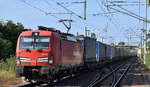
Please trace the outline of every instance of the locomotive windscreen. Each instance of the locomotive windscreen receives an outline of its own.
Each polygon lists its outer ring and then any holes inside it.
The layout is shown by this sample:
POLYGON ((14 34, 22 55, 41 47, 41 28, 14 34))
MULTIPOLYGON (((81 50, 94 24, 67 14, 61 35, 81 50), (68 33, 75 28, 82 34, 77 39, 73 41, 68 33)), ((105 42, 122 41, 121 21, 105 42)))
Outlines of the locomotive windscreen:
POLYGON ((49 36, 22 36, 20 39, 20 49, 48 49, 49 48, 50 38, 49 36))

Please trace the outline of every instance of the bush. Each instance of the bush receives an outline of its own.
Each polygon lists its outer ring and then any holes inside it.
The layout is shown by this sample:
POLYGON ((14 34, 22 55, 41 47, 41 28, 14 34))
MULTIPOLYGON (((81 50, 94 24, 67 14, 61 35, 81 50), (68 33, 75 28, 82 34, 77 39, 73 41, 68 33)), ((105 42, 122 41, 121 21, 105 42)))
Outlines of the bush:
POLYGON ((4 58, 7 59, 5 58, 10 56, 12 52, 12 48, 10 47, 12 47, 12 43, 10 41, 2 39, 1 37, 0 40, 0 59, 4 58))
POLYGON ((15 61, 15 57, 10 57, 12 58, 8 58, 5 60, 0 60, 0 80, 6 80, 11 79, 16 77, 15 74, 15 64, 16 66, 15 61))
POLYGON ((0 60, 0 87, 9 87, 11 85, 15 85, 22 82, 23 81, 19 78, 16 78, 15 65, 15 57, 10 57, 12 58, 6 58, 6 60, 0 60))
POLYGON ((15 61, 15 57, 10 57, 12 58, 8 58, 5 60, 0 60, 0 70, 3 71, 15 71, 15 65, 16 65, 15 61))
POLYGON ((15 55, 16 46, 17 42, 17 39, 19 35, 24 29, 23 25, 19 23, 16 23, 16 24, 11 21, 9 21, 5 23, 4 22, 0 22, 0 59, 3 58, 7 58, 11 55, 15 55))

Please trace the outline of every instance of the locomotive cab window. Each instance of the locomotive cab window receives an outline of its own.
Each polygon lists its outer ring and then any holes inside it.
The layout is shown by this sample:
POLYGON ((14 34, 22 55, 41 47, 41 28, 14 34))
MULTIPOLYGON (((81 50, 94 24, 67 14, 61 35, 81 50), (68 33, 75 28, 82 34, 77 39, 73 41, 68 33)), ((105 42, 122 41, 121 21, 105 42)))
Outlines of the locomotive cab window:
POLYGON ((23 49, 33 49, 33 41, 34 41, 33 37, 29 36, 22 36, 20 39, 20 48, 23 49))
POLYGON ((23 49, 48 49, 49 48, 50 38, 49 36, 35 36, 37 37, 33 36, 22 36, 20 39, 20 48, 23 49))

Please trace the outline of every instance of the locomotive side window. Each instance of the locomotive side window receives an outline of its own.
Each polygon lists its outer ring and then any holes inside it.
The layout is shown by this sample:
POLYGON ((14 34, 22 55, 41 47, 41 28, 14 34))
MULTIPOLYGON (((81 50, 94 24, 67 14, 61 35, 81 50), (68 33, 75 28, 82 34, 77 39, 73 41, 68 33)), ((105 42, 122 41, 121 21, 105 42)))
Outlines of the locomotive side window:
POLYGON ((23 49, 48 49, 49 48, 50 38, 49 36, 35 36, 37 37, 29 36, 22 36, 20 39, 20 48, 23 49))

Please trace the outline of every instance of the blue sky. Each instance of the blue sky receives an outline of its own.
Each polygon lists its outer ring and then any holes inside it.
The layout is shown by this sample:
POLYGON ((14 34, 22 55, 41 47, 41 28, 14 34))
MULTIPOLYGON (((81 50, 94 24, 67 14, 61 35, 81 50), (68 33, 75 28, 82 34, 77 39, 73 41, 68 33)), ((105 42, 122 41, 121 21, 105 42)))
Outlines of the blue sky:
MULTIPOLYGON (((117 12, 112 15, 109 14, 107 18, 105 15, 96 16, 92 16, 94 15, 92 14, 108 12, 107 11, 106 7, 101 3, 106 1, 106 0, 87 0, 87 19, 86 21, 79 18, 73 15, 72 14, 71 18, 74 22, 72 24, 72 28, 69 32, 75 34, 78 32, 80 34, 84 34, 84 27, 86 26, 93 32, 97 34, 98 40, 102 41, 101 40, 101 37, 105 37, 104 42, 107 43, 112 43, 112 42, 116 43, 122 41, 129 42, 131 43, 128 44, 134 44, 132 42, 138 44, 139 38, 135 38, 129 39, 129 36, 132 35, 132 37, 136 37, 135 36, 140 34, 140 29, 143 28, 143 24, 142 20, 139 24, 139 20, 136 19, 131 17, 117 12), (97 1, 99 1, 100 5, 100 7, 97 3, 97 1)), ((21 0, 0 0, 0 20, 11 20, 15 22, 15 23, 19 22, 23 24, 26 28, 37 29, 37 26, 42 25, 42 26, 53 27, 60 30, 64 32, 66 32, 66 28, 60 23, 58 23, 58 19, 55 18, 49 15, 46 15, 38 10, 31 7, 26 4, 21 2, 21 0)), ((55 1, 60 2, 65 1, 63 2, 80 1, 84 1, 82 0, 47 0, 48 1, 50 5, 48 5, 45 1, 45 0, 24 0, 34 6, 38 7, 46 12, 68 12, 62 8, 54 3, 55 1)), ((83 16, 83 4, 62 4, 73 11, 79 15, 83 16)), ((135 6, 125 6, 123 7, 137 14, 139 14, 139 6, 137 5, 135 6)), ((70 15, 55 15, 60 18, 66 19, 70 18, 70 15)), ((141 16, 145 16, 145 13, 144 6, 141 6, 140 11, 141 9, 140 14, 141 16)), ((145 2, 145 0, 121 0, 124 1, 129 2, 138 1, 145 2)), ((115 1, 113 0, 107 0, 109 1, 115 1)), ((114 11, 112 10, 108 9, 110 10, 108 11, 114 11)), ((149 9, 148 7, 148 11, 149 13, 149 9)), ((149 19, 149 15, 148 13, 148 17, 149 19)), ((115 8, 119 9, 116 7, 115 7, 115 8)))

